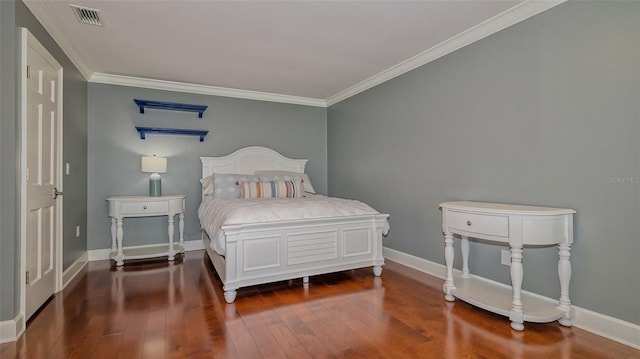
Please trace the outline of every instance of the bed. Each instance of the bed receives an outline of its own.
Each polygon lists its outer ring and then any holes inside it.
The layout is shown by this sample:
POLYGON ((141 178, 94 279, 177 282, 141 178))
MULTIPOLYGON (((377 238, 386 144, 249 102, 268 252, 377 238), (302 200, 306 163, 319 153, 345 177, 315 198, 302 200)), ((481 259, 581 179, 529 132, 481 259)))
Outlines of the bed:
MULTIPOLYGON (((299 278, 307 284, 310 276, 372 266, 374 276, 381 276, 384 260, 382 253, 382 237, 389 231, 388 216, 373 210, 365 213, 333 215, 316 218, 283 219, 243 223, 236 221, 225 223, 215 228, 219 233, 215 235, 202 224, 208 219, 201 214, 208 197, 203 190, 203 201, 198 211, 202 229, 202 237, 207 254, 223 284, 224 295, 226 303, 234 303, 238 288, 278 281, 299 278)), ((231 174, 254 175, 256 171, 287 171, 303 174, 307 160, 290 159, 266 147, 251 146, 222 157, 201 157, 202 167, 202 183, 213 174, 231 174)), ((314 201, 314 195, 308 195, 303 200, 314 201)), ((328 197, 316 196, 319 201, 326 201, 328 197)))

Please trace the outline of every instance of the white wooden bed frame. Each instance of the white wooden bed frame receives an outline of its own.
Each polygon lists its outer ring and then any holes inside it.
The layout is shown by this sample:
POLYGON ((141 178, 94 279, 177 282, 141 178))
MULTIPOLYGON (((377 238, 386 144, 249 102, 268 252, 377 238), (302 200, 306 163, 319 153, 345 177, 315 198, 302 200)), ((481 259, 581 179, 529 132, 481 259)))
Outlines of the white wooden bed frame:
MULTIPOLYGON (((309 276, 371 266, 375 276, 381 276, 384 260, 382 253, 382 238, 389 230, 387 214, 378 214, 343 217, 281 221, 269 223, 226 225, 221 227, 226 239, 226 253, 223 257, 212 249, 209 235, 202 229, 204 246, 213 265, 223 283, 225 301, 233 304, 238 288, 296 278, 303 278, 303 283, 308 283, 309 276)), ((253 174, 258 170, 279 170, 303 173, 307 160, 289 159, 268 148, 255 146, 241 149, 229 155, 221 157, 201 157, 203 178, 215 173, 234 174, 253 174)))

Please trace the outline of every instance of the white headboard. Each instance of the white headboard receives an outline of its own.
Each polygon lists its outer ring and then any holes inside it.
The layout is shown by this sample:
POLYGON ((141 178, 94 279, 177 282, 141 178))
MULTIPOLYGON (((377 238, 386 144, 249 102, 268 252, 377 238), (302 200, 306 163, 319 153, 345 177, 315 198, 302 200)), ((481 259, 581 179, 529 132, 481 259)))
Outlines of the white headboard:
POLYGON ((307 160, 297 159, 290 159, 269 148, 257 146, 252 146, 240 149, 226 156, 218 157, 200 157, 202 164, 202 178, 206 177, 214 173, 233 174, 253 174, 259 170, 277 170, 304 173, 305 167, 307 160))

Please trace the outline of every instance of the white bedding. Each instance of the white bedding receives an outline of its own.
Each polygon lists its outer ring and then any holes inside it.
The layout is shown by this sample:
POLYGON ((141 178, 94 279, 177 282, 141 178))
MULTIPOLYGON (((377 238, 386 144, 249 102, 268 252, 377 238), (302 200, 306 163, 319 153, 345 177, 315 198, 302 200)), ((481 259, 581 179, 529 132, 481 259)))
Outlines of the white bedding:
POLYGON ((237 199, 216 199, 211 196, 205 196, 198 210, 198 214, 202 228, 205 229, 211 240, 211 248, 221 255, 225 256, 225 242, 224 235, 220 227, 224 225, 271 222, 276 221, 364 215, 379 214, 376 210, 359 201, 316 195, 307 195, 307 197, 299 198, 237 199))

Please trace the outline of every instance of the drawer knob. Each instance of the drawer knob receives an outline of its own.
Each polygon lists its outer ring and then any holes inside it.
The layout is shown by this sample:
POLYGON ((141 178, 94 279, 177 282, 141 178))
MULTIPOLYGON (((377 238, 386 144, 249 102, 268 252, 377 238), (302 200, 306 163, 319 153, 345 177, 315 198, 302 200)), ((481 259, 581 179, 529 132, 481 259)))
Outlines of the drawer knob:
POLYGON ((145 205, 144 207, 143 205, 143 209, 147 210, 145 209, 149 208, 145 205))
POLYGON ((469 220, 466 222, 468 226, 471 226, 472 225, 472 221, 469 220))

